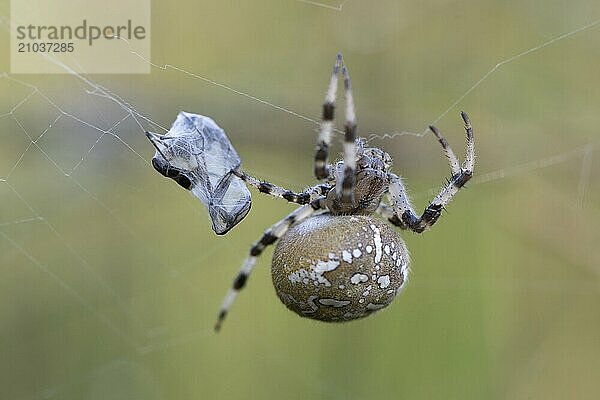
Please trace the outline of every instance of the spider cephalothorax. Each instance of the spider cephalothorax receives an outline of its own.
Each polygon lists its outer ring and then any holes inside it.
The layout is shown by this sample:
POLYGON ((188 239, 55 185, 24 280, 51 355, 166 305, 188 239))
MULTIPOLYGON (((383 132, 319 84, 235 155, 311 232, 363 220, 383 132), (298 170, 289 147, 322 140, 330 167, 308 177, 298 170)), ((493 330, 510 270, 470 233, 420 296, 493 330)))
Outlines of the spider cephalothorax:
MULTIPOLYGON (((391 166, 391 157, 381 149, 375 148, 365 148, 364 139, 357 139, 355 143, 356 149, 356 166, 354 172, 353 190, 348 197, 340 196, 341 185, 337 185, 328 192, 325 203, 326 207, 333 215, 356 214, 371 214, 376 210, 389 186, 388 172, 391 166)), ((345 161, 338 161, 335 166, 332 178, 333 182, 343 182, 346 169, 345 161)))

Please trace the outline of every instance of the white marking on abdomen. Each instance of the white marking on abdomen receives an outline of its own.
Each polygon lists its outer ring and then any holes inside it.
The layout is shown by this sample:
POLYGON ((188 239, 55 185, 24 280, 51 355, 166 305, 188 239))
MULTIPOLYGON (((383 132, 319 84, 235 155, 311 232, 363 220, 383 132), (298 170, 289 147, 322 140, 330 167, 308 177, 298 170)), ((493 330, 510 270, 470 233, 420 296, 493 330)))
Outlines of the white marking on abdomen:
POLYGON ((310 306, 312 310, 303 310, 302 312, 306 314, 311 313, 313 313, 317 311, 319 307, 314 303, 314 300, 318 297, 313 295, 314 296, 310 296, 307 300, 308 305, 310 306))
POLYGON ((355 273, 350 279, 350 282, 353 284, 357 284, 368 281, 368 276, 364 274, 359 273, 355 273))
POLYGON ((320 261, 314 266, 313 270, 319 275, 321 275, 325 272, 333 271, 334 270, 340 265, 339 261, 331 261, 323 262, 325 261, 320 261))
POLYGON ((350 252, 346 250, 345 249, 342 253, 342 258, 345 262, 350 263, 352 263, 352 256, 350 252))
POLYGON ((381 261, 382 253, 382 242, 379 228, 372 224, 370 226, 374 233, 375 255, 375 263, 379 263, 381 261))
POLYGON ((327 306, 330 306, 338 308, 343 307, 351 303, 350 301, 344 300, 339 300, 331 298, 324 298, 318 300, 320 304, 327 306))
POLYGON ((390 285, 390 279, 389 275, 385 275, 380 277, 379 278, 377 281, 381 289, 384 289, 390 285))
POLYGON ((380 304, 371 303, 367 304, 366 308, 370 310, 376 310, 381 309, 387 306, 385 305, 387 304, 380 304))

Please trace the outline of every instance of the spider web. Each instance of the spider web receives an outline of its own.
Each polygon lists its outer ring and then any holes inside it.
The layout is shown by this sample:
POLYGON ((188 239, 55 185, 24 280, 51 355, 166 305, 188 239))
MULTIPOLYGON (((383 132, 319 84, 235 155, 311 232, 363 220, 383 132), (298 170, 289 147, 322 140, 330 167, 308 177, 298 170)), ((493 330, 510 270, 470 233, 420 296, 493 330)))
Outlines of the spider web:
POLYGON ((344 1, 338 4, 337 5, 314 1, 308 0, 294 0, 296 1, 310 5, 314 6, 328 9, 341 12, 343 11, 343 7, 349 0, 344 1))
MULTIPOLYGON (((117 93, 45 54, 46 61, 62 66, 76 84, 70 96, 104 102, 96 114, 81 111, 72 102, 66 105, 28 78, 18 78, 5 72, 0 73, 0 82, 21 96, 15 103, 0 111, 0 121, 11 121, 20 138, 7 138, 16 142, 24 140, 24 146, 8 165, 0 179, 0 192, 8 205, 8 215, 0 214, 0 237, 13 254, 20 255, 84 308, 105 327, 124 340, 137 355, 142 356, 212 335, 212 330, 206 329, 155 341, 148 333, 154 329, 138 319, 118 293, 96 270, 78 248, 72 232, 66 232, 48 217, 52 210, 45 211, 33 204, 31 191, 20 188, 27 177, 16 175, 26 162, 35 162, 29 156, 34 153, 41 156, 40 168, 47 168, 53 171, 70 185, 72 194, 76 192, 107 216, 108 224, 130 236, 149 256, 146 261, 155 265, 151 268, 179 273, 190 267, 186 264, 174 266, 150 245, 140 229, 124 218, 119 210, 97 195, 91 183, 84 182, 78 174, 109 139, 129 162, 134 162, 148 170, 152 169, 149 161, 153 153, 143 140, 145 130, 169 131, 166 127, 153 119, 117 93), (78 290, 56 271, 52 262, 30 248, 29 240, 23 240, 23 232, 38 232, 38 224, 44 228, 42 234, 71 256, 82 274, 91 280, 91 285, 111 300, 121 315, 104 312, 100 306, 89 301, 85 292, 78 290), (61 124, 69 124, 94 133, 83 150, 75 148, 69 163, 51 151, 52 144, 48 137, 61 124), (28 126, 28 107, 44 107, 47 115, 45 126, 28 126), (133 335, 123 327, 125 319, 137 326, 137 332, 146 334, 133 335)), ((578 207, 584 207, 586 195, 590 186, 593 158, 599 143, 595 142, 513 165, 506 165, 494 170, 478 172, 471 185, 489 183, 577 160, 581 164, 576 193, 578 207)), ((256 103, 274 112, 281 112, 310 124, 316 129, 319 123, 319 117, 306 115, 272 100, 259 97, 225 83, 172 64, 158 64, 145 59, 157 71, 173 70, 188 79, 201 81, 209 85, 256 103)), ((491 80, 504 66, 599 25, 600 18, 572 29, 499 61, 478 79, 431 121, 436 124, 485 82, 491 80)), ((403 136, 425 137, 427 128, 420 132, 401 131, 371 135, 368 140, 393 140, 403 136)), ((343 12, 345 2, 335 5, 305 0, 294 0, 307 5, 343 12)), ((120 187, 133 191, 149 192, 148 188, 136 187, 134 180, 125 180, 120 187)), ((198 265, 210 257, 211 252, 189 261, 189 265, 198 265)), ((187 211, 202 215, 191 198, 186 200, 189 207, 187 211)), ((437 186, 414 196, 418 198, 430 197, 437 190, 437 186)), ((50 397, 62 389, 57 386, 40 395, 50 397)), ((0 25, 7 28, 9 22, 7 18, 0 18, 0 25)), ((212 252, 221 251, 225 243, 213 248, 212 252)))

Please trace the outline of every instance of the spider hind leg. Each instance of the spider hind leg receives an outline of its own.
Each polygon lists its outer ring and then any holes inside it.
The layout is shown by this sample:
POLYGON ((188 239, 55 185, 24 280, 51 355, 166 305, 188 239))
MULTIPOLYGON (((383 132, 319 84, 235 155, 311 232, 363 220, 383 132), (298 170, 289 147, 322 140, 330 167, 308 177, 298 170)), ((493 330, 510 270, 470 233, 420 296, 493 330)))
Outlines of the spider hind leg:
POLYGON ((249 255, 244 262, 241 268, 225 298, 220 309, 214 329, 219 331, 227 314, 239 292, 244 288, 258 258, 262 254, 266 247, 274 243, 278 239, 283 236, 294 223, 301 221, 309 217, 319 210, 325 207, 323 197, 319 197, 310 203, 298 208, 283 219, 276 223, 266 230, 260 240, 251 247, 249 255))

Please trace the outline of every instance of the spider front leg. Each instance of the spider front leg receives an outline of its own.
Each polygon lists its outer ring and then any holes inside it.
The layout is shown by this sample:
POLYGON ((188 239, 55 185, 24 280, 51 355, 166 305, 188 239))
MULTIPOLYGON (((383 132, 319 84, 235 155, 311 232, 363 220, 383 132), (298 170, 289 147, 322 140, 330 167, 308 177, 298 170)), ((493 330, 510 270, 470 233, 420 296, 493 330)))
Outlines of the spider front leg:
POLYGON ((345 138, 344 143, 344 175, 338 177, 339 182, 335 183, 338 197, 342 202, 349 203, 354 200, 355 170, 356 168, 356 133, 357 129, 355 109, 350 78, 346 65, 342 69, 344 81, 346 108, 345 138))
POLYGON ((248 184, 256 188, 259 192, 267 194, 275 197, 282 198, 290 202, 302 205, 307 204, 321 196, 325 196, 331 188, 331 186, 326 184, 321 184, 310 187, 299 193, 286 189, 265 181, 262 181, 240 170, 234 170, 233 173, 234 174, 248 184))
MULTIPOLYGON (((336 192, 339 200, 346 203, 352 202, 354 197, 355 172, 356 166, 356 132, 357 128, 354 103, 349 74, 346 66, 342 66, 342 72, 344 79, 344 84, 346 107, 345 140, 344 138, 344 167, 343 174, 337 176, 336 188, 336 192)), ((315 175, 317 179, 325 179, 330 177, 331 172, 327 160, 333 125, 338 78, 339 70, 342 65, 342 55, 338 54, 334 65, 330 82, 323 107, 323 114, 320 132, 317 141, 315 159, 315 175)))
POLYGON ((325 197, 319 197, 311 202, 295 210, 286 217, 266 230, 260 240, 255 243, 250 249, 250 253, 243 264, 241 269, 234 281, 232 287, 227 294, 222 304, 215 327, 215 331, 219 331, 223 322, 239 291, 243 289, 251 273, 258 258, 267 246, 272 244, 278 239, 284 235, 293 224, 301 221, 311 216, 316 212, 325 208, 325 197))
POLYGON ((394 216, 388 217, 389 221, 399 226, 406 226, 417 233, 421 233, 436 222, 445 206, 449 203, 454 196, 466 183, 473 176, 474 161, 475 160, 473 130, 470 121, 466 113, 460 112, 464 122, 467 139, 467 145, 465 162, 461 165, 446 141, 435 127, 430 127, 438 139, 443 148, 445 153, 449 160, 452 176, 448 182, 426 208, 420 218, 416 215, 409 200, 405 189, 400 178, 393 174, 389 174, 390 180, 390 186, 389 191, 394 212, 394 216))
POLYGON ((338 77, 339 71, 342 61, 342 55, 338 54, 335 61, 327 92, 323 106, 322 122, 321 122, 319 135, 317 140, 314 167, 314 171, 316 178, 320 180, 328 178, 330 174, 328 162, 328 150, 330 145, 333 128, 333 124, 335 109, 335 101, 338 83, 338 77))

